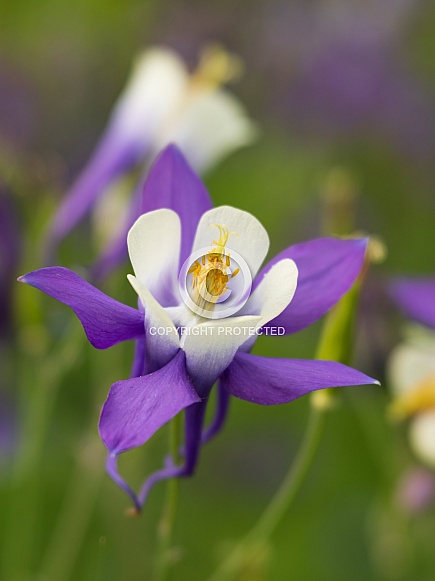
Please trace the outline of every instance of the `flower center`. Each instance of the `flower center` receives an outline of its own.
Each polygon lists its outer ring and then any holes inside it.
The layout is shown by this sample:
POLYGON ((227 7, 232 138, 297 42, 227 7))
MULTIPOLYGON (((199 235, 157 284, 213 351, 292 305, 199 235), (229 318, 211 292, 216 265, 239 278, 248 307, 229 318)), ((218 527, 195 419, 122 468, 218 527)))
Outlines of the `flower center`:
POLYGON ((226 225, 212 224, 219 229, 219 236, 218 240, 211 243, 211 248, 209 252, 201 257, 201 261, 197 260, 192 264, 187 274, 192 274, 192 298, 196 305, 205 310, 213 310, 215 304, 230 290, 227 283, 239 273, 239 267, 232 272, 230 266, 231 265, 230 254, 226 249, 227 242, 230 235, 236 233, 228 231, 226 225))

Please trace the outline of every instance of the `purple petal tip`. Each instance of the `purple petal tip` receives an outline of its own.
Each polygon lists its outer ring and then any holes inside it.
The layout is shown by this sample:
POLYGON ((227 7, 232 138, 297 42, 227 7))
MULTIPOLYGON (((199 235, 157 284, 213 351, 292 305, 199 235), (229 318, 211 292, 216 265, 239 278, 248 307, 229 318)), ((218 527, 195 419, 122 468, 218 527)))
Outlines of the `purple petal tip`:
POLYGON ((370 237, 368 236, 364 237, 356 238, 352 239, 354 242, 362 247, 367 248, 368 245, 370 241, 370 237))

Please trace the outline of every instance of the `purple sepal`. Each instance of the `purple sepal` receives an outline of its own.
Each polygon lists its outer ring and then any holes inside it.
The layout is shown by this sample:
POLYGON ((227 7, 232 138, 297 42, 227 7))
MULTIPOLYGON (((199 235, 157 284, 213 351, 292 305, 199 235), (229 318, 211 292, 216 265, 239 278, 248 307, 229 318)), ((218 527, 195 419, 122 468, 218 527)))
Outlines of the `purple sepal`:
POLYGON ((207 404, 207 400, 192 404, 185 409, 185 446, 184 463, 180 465, 171 464, 162 469, 155 472, 148 477, 142 487, 138 496, 119 474, 117 466, 118 454, 109 452, 106 465, 106 469, 109 475, 112 479, 132 500, 138 513, 141 510, 153 486, 159 482, 171 478, 178 478, 191 476, 194 472, 198 461, 201 445, 201 436, 207 404))
POLYGON ((213 206, 208 193, 203 183, 190 166, 180 150, 176 145, 170 144, 161 153, 153 164, 143 190, 143 199, 141 213, 149 212, 161 208, 171 209, 179 215, 182 227, 182 235, 180 259, 181 265, 191 252, 197 226, 202 215, 213 206))
POLYGON ((239 352, 225 372, 221 376, 222 385, 230 394, 241 399, 262 405, 273 405, 287 403, 314 391, 332 387, 377 384, 378 382, 362 373, 344 365, 333 361, 328 361, 267 358, 239 352))
POLYGON ((143 176, 133 197, 124 226, 118 234, 109 244, 95 265, 92 272, 96 280, 103 279, 126 259, 128 255, 126 242, 128 231, 141 214, 162 208, 168 208, 174 210, 180 217, 182 225, 182 234, 180 262, 181 265, 191 252, 194 238, 199 220, 203 213, 212 208, 212 203, 205 187, 177 146, 171 144, 162 151, 155 161, 147 177, 143 176))
POLYGON ((289 258, 295 262, 299 272, 296 293, 288 307, 277 317, 268 323, 265 327, 283 326, 287 334, 294 333, 312 324, 325 314, 351 288, 362 268, 368 239, 342 239, 329 237, 321 238, 291 246, 279 254, 263 268, 254 281, 255 288, 272 266, 282 259, 289 258))
POLYGON ((393 281, 390 285, 390 294, 396 303, 410 319, 434 329, 435 329, 435 277, 428 278, 400 278, 393 281))
POLYGON ((125 305, 106 295, 69 269, 55 266, 43 268, 29 273, 19 278, 18 280, 36 288, 70 307, 75 313, 81 322, 91 344, 98 349, 105 349, 122 341, 144 337, 144 315, 137 310, 125 305))
POLYGON ((116 455, 143 444, 161 427, 185 408, 200 401, 187 374, 185 363, 185 354, 181 349, 174 358, 164 367, 153 373, 143 376, 117 382, 111 388, 107 399, 102 409, 99 426, 100 435, 107 448, 116 455))

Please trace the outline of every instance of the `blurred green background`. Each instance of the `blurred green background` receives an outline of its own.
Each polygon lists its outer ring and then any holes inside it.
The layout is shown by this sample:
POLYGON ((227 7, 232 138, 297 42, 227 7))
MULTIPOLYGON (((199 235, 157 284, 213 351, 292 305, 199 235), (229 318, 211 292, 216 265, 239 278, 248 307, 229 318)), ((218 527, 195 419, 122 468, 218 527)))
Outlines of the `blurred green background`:
MULTIPOLYGON (((73 3, 45 0, 32 4, 20 0, 0 6, 0 175, 12 230, 9 255, 20 252, 1 285, 13 289, 4 318, 9 322, 1 340, 0 577, 3 581, 149 580, 155 551, 155 534, 166 485, 155 487, 140 519, 125 517, 128 500, 104 473, 104 452, 97 433, 98 413, 112 382, 128 376, 133 345, 118 345, 109 352, 96 352, 87 342, 79 324, 68 309, 37 292, 11 283, 18 274, 41 267, 40 251, 45 228, 65 190, 87 159, 104 127, 113 104, 128 76, 132 59, 140 49, 156 43, 174 47, 192 67, 205 43, 217 40, 243 58, 245 76, 232 87, 262 131, 256 143, 228 157, 204 178, 215 204, 230 204, 253 212, 271 235, 271 256, 289 244, 324 234, 325 195, 338 168, 348 176, 348 187, 358 194, 355 204, 355 228, 381 237, 388 249, 388 260, 371 272, 361 306, 354 366, 383 380, 384 358, 400 337, 399 319, 382 294, 382 280, 391 273, 428 274, 434 269, 435 217, 435 5, 415 0, 313 2, 274 0, 234 2, 77 0, 73 3)), ((407 448, 405 429, 387 422, 388 389, 384 387, 343 389, 313 466, 289 514, 276 532, 262 567, 243 576, 243 580, 432 580, 435 575, 435 506, 415 514, 400 505, 396 495, 402 476, 418 464, 407 448)), ((290 405, 265 408, 234 400, 226 430, 204 449, 196 477, 182 482, 175 532, 175 580, 203 581, 254 522, 278 486, 300 442, 307 417, 308 402, 303 398, 290 405)), ((321 324, 288 338, 261 338, 254 352, 277 357, 314 357, 321 324)), ((144 448, 122 457, 120 466, 135 484, 160 463, 167 446, 167 429, 162 429, 144 448)), ((62 264, 80 271, 93 260, 86 224, 62 246, 62 264)), ((134 306, 135 297, 125 280, 126 266, 105 285, 105 292, 134 306)))

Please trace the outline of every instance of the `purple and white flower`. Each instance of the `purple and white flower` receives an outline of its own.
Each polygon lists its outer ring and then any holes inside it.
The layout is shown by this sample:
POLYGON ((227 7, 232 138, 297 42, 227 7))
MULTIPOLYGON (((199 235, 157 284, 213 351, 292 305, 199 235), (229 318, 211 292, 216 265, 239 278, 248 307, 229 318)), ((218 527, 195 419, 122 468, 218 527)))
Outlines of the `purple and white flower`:
MULTIPOLYGON (((137 341, 133 376, 112 386, 100 417, 100 434, 109 452, 107 467, 111 476, 131 497, 139 510, 154 483, 165 478, 189 476, 194 471, 202 443, 216 433, 223 424, 230 395, 261 405, 286 403, 318 389, 375 383, 372 378, 336 362, 266 358, 249 353, 258 333, 280 326, 285 334, 297 332, 318 320, 349 290, 362 268, 367 239, 322 238, 289 247, 261 268, 269 247, 269 237, 261 223, 248 212, 227 206, 213 208, 205 188, 176 148, 171 146, 163 152, 153 167, 146 185, 144 199, 147 212, 140 216, 128 233, 128 247, 134 274, 127 277, 139 297, 139 309, 133 309, 107 296, 68 269, 57 267, 44 268, 25 275, 20 280, 41 290, 71 307, 79 318, 90 341, 96 348, 105 349, 121 341, 132 339, 137 341), (253 290, 243 307, 234 316, 218 319, 205 318, 191 311, 181 299, 178 284, 179 268, 193 251, 205 247, 210 249, 203 263, 236 252, 248 263, 253 281, 253 290), (148 478, 137 496, 117 472, 117 459, 120 454, 143 444, 161 427, 185 409, 184 463, 180 466, 168 465, 148 478), (204 416, 211 389, 217 380, 219 384, 218 412, 212 425, 204 430, 204 416), (221 235, 215 243, 217 225, 221 235)), ((214 273, 212 283, 220 283, 223 275, 214 273)))
MULTIPOLYGON (((252 142, 256 134, 256 129, 240 102, 220 85, 228 81, 237 67, 237 60, 218 47, 212 48, 205 52, 197 70, 191 74, 176 52, 165 48, 156 47, 145 51, 137 58, 129 81, 116 104, 106 129, 89 161, 65 197, 50 227, 47 240, 47 253, 52 255, 55 248, 80 220, 96 208, 98 217, 116 212, 116 223, 121 226, 113 233, 113 221, 110 221, 110 238, 93 273, 98 277, 106 275, 126 257, 125 241, 128 230, 140 213, 144 177, 157 153, 170 142, 177 143, 185 153, 192 166, 200 173, 205 172, 232 151, 252 142), (113 187, 121 177, 143 166, 144 172, 129 202, 126 206, 122 187, 113 187), (116 200, 121 197, 121 206, 116 200)), ((104 220, 99 230, 104 230, 104 220)))

